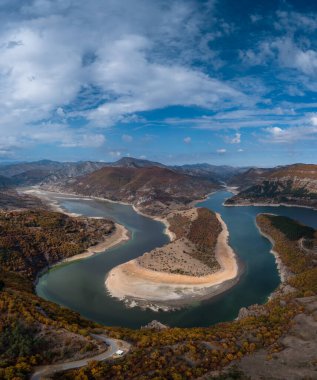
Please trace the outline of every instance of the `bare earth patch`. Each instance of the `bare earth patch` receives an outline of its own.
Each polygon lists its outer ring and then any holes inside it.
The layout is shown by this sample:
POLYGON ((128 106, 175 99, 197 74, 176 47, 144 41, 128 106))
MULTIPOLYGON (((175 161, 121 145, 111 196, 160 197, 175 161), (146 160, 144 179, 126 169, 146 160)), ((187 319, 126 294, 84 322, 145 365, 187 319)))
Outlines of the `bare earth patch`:
POLYGON ((305 306, 305 312, 298 315, 294 318, 293 326, 287 334, 280 339, 280 344, 285 348, 280 352, 274 353, 270 359, 267 355, 267 350, 263 349, 249 356, 244 357, 238 365, 253 380, 261 380, 265 379, 276 380, 280 380, 317 379, 317 297, 307 297, 298 300, 298 302, 305 306))
POLYGON ((192 276, 204 276, 215 272, 211 268, 190 255, 196 248, 194 244, 185 238, 181 238, 161 248, 154 249, 150 252, 145 254, 137 259, 137 263, 141 266, 145 268, 160 272, 189 275, 192 276))

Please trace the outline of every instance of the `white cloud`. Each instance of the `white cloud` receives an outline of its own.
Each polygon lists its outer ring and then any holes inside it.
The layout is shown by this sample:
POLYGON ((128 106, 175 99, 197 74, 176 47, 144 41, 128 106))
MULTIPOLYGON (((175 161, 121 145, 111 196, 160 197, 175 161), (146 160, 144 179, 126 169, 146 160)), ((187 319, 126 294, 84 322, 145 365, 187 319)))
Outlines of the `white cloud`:
MULTIPOLYGON (((143 121, 134 113, 176 105, 205 107, 211 109, 225 102, 229 106, 232 102, 239 104, 247 98, 231 84, 212 77, 197 68, 192 68, 192 64, 196 59, 216 61, 215 53, 211 51, 208 42, 231 32, 232 27, 224 22, 219 22, 219 33, 213 36, 202 33, 206 21, 212 20, 213 0, 204 4, 174 1, 151 2, 136 0, 130 4, 123 0, 105 2, 101 0, 91 1, 35 0, 31 2, 15 2, 14 12, 0 13, 0 130, 4 134, 18 138, 30 131, 28 127, 36 124, 38 129, 42 129, 42 121, 58 116, 71 123, 73 117, 81 117, 90 121, 91 135, 99 136, 98 127, 111 126, 118 122, 127 123, 143 121), (88 91, 89 97, 79 96, 88 91)), ((102 137, 83 137, 82 140, 91 145, 101 143, 102 137)), ((80 144, 79 139, 73 144, 80 144)), ((64 128, 69 129, 66 122, 64 128)))
MULTIPOLYGON (((235 110, 226 110, 217 112, 211 116, 203 116, 195 118, 171 118, 165 119, 165 124, 176 126, 185 125, 192 128, 215 131, 219 130, 228 129, 254 128, 267 127, 276 124, 282 126, 289 126, 296 125, 300 122, 305 120, 305 118, 301 119, 301 115, 296 112, 288 103, 284 108, 279 107, 267 108, 242 108, 235 110)), ((226 141, 230 141, 230 137, 226 137, 226 141)))
POLYGON ((240 152, 244 152, 244 149, 241 149, 241 148, 236 151, 240 152))
POLYGON ((310 77, 316 77, 317 69, 317 51, 304 44, 303 47, 301 42, 295 41, 294 37, 287 34, 283 37, 271 38, 259 42, 256 48, 252 49, 248 49, 239 52, 240 58, 244 64, 254 66, 261 65, 265 66, 272 65, 272 63, 277 63, 282 68, 294 69, 301 73, 310 77))
POLYGON ((287 11, 280 11, 282 10, 276 12, 277 20, 274 24, 275 29, 280 30, 278 31, 283 31, 290 35, 297 31, 305 31, 312 32, 317 29, 317 22, 315 14, 306 14, 298 12, 292 11, 291 12, 287 11))
POLYGON ((96 133, 86 129, 78 129, 76 130, 68 128, 68 126, 64 124, 52 123, 42 123, 39 125, 25 127, 18 137, 14 136, 7 137, 3 136, 0 139, 0 149, 2 145, 11 148, 18 148, 29 147, 37 143, 49 145, 52 144, 62 147, 68 148, 73 147, 79 147, 83 148, 88 147, 100 147, 107 141, 104 135, 96 133))
POLYGON ((133 137, 131 135, 123 134, 122 136, 122 140, 127 143, 129 143, 133 141, 133 137))
POLYGON ((191 141, 191 137, 185 137, 183 140, 185 144, 189 144, 191 141))
POLYGON ((65 113, 62 107, 58 107, 56 111, 57 115, 61 117, 65 117, 65 113))
POLYGON ((232 137, 226 137, 226 141, 229 143, 234 144, 240 144, 241 142, 241 133, 238 133, 238 132, 232 137))
POLYGON ((99 134, 84 134, 74 137, 76 138, 73 137, 68 141, 63 142, 60 146, 65 147, 83 147, 96 148, 102 146, 106 141, 105 137, 103 135, 99 134))
POLYGON ((162 108, 173 105, 193 106, 193 105, 205 108, 210 108, 224 101, 239 101, 244 98, 243 94, 226 84, 196 70, 176 65, 165 65, 149 62, 143 50, 146 46, 146 42, 135 37, 129 37, 129 39, 116 43, 113 49, 108 45, 109 51, 105 53, 105 57, 111 55, 115 52, 115 56, 107 62, 105 58, 97 68, 98 81, 104 88, 116 94, 116 100, 108 102, 91 111, 86 112, 85 116, 95 124, 106 126, 111 125, 120 119, 122 115, 162 108))
POLYGON ((291 38, 285 37, 287 38, 279 39, 272 43, 272 48, 278 50, 278 60, 281 66, 295 69, 307 75, 311 75, 315 76, 317 72, 317 52, 311 49, 306 49, 304 50, 297 46, 291 38))
POLYGON ((312 115, 305 125, 286 128, 274 127, 266 128, 265 131, 269 136, 269 137, 263 141, 275 143, 295 143, 299 141, 306 140, 317 139, 317 115, 312 115))
POLYGON ((220 154, 223 154, 227 152, 227 150, 223 148, 219 148, 221 149, 217 149, 216 152, 220 154))
POLYGON ((256 23, 264 18, 262 17, 264 16, 257 14, 252 14, 251 13, 250 18, 252 22, 252 23, 256 23))
POLYGON ((121 156, 123 154, 119 151, 111 151, 109 152, 110 156, 117 158, 121 156))

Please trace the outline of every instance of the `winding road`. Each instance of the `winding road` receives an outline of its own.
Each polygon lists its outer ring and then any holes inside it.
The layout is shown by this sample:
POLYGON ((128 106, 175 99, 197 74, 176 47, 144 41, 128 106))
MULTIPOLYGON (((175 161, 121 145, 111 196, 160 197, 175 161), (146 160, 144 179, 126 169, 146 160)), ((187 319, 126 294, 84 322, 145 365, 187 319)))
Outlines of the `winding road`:
POLYGON ((106 351, 97 355, 79 360, 68 362, 56 364, 41 366, 35 368, 35 372, 31 376, 30 380, 39 380, 44 379, 48 376, 58 372, 82 367, 86 365, 91 361, 102 361, 110 358, 114 356, 117 350, 124 348, 124 353, 126 353, 129 349, 127 342, 115 339, 109 338, 103 335, 98 335, 92 334, 91 336, 96 339, 100 340, 104 342, 109 346, 106 351))

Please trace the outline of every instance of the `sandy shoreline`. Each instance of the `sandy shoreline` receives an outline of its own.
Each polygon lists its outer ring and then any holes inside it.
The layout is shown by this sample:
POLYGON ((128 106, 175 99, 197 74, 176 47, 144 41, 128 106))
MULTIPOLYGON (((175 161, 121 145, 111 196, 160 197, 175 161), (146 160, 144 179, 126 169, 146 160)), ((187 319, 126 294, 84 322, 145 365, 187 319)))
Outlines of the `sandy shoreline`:
POLYGON ((222 226, 222 231, 219 235, 216 247, 216 257, 221 267, 220 270, 209 275, 198 277, 160 272, 144 268, 139 265, 135 259, 116 267, 111 270, 106 278, 105 284, 109 292, 112 296, 122 300, 127 299, 144 302, 150 302, 168 304, 171 302, 179 301, 184 304, 191 303, 196 299, 207 298, 228 289, 229 282, 232 287, 239 274, 239 269, 235 254, 228 242, 229 233, 226 225, 219 214, 216 215, 222 226))
MULTIPOLYGON (((82 253, 65 259, 58 263, 69 262, 79 260, 93 255, 97 253, 103 252, 129 239, 129 231, 122 225, 115 223, 115 231, 109 235, 105 236, 105 240, 101 242, 96 245, 89 247, 86 251, 82 253)), ((31 190, 27 192, 32 193, 37 195, 37 196, 51 206, 54 211, 60 212, 72 217, 78 217, 83 215, 75 213, 70 213, 61 207, 57 201, 52 199, 48 196, 46 191, 42 191, 38 189, 39 190, 31 190)), ((101 219, 101 217, 90 217, 90 219, 101 219)), ((63 195, 63 193, 53 193, 56 194, 63 195)), ((64 195, 70 195, 69 193, 64 195)))
MULTIPOLYGON (((274 250, 275 244, 275 240, 269 235, 263 232, 261 228, 255 220, 255 224, 260 234, 264 237, 269 240, 272 245, 272 247, 270 251, 270 253, 274 255, 278 271, 280 277, 281 283, 285 283, 292 275, 292 274, 287 267, 282 261, 280 257, 278 252, 274 250)), ((262 214, 265 215, 271 215, 269 214, 262 214)), ((275 214, 270 214, 273 215, 275 214)))
POLYGON ((82 253, 65 259, 61 261, 61 263, 66 262, 70 262, 78 260, 89 257, 97 253, 101 253, 122 243, 130 238, 128 230, 122 225, 115 223, 115 230, 109 236, 105 236, 105 240, 101 242, 96 245, 89 247, 86 251, 82 253))
POLYGON ((317 211, 317 208, 310 206, 293 204, 279 203, 244 203, 230 204, 226 204, 225 201, 222 205, 226 207, 251 207, 249 206, 256 207, 281 207, 279 206, 288 207, 294 207, 311 209, 317 211))
MULTIPOLYGON (((36 284, 39 278, 50 269, 54 267, 63 263, 71 262, 84 259, 94 255, 98 253, 104 252, 130 239, 130 234, 128 230, 122 225, 115 222, 115 229, 110 235, 105 235, 104 240, 95 245, 91 246, 85 251, 79 254, 64 259, 44 268, 38 273, 34 282, 36 284)), ((53 211, 60 212, 69 216, 74 217, 78 217, 82 216, 81 214, 73 213, 68 212, 60 206, 57 200, 53 199, 46 193, 50 193, 39 189, 31 189, 24 192, 34 194, 42 200, 51 207, 53 211)), ((59 193, 52 192, 52 194, 63 196, 64 195, 68 196, 73 194, 59 193)), ((90 217, 90 219, 103 219, 100 217, 90 217)))
POLYGON ((133 210, 137 213, 143 216, 160 222, 164 224, 165 226, 164 232, 169 238, 171 242, 175 240, 175 234, 169 230, 170 225, 167 219, 168 218, 163 218, 161 217, 148 215, 139 210, 135 205, 132 205, 133 210))
POLYGON ((104 241, 90 247, 85 251, 79 254, 60 260, 53 264, 45 267, 39 272, 38 272, 34 281, 34 286, 38 283, 40 277, 44 274, 49 270, 61 264, 75 261, 84 259, 94 255, 98 253, 104 252, 130 239, 130 235, 128 230, 123 226, 119 224, 115 223, 116 228, 115 231, 105 237, 104 241))
MULTIPOLYGON (((59 206, 57 201, 52 201, 52 200, 49 196, 49 194, 62 197, 69 197, 72 199, 78 200, 82 199, 89 200, 96 200, 105 201, 111 203, 120 204, 129 206, 133 205, 130 203, 117 200, 113 200, 106 198, 90 196, 82 195, 75 193, 59 192, 61 191, 55 190, 47 190, 39 188, 34 186, 34 187, 25 189, 27 190, 25 190, 20 191, 23 193, 30 194, 32 194, 36 196, 41 199, 51 202, 50 204, 59 206)), ((58 209, 62 210, 60 207, 58 209)), ((146 215, 144 215, 148 217, 150 216, 146 215)), ((63 212, 65 213, 64 209, 63 212)), ((74 214, 69 214, 72 215, 74 214)))

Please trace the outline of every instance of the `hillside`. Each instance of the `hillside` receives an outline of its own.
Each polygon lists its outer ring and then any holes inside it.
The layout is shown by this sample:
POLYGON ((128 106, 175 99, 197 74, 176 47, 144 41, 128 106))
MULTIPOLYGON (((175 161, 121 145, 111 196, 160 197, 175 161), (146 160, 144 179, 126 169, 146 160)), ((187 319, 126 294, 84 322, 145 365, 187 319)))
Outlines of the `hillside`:
POLYGON ((210 181, 200 179, 182 174, 176 173, 166 168, 154 167, 130 168, 132 167, 106 167, 87 175, 69 182, 64 188, 69 191, 84 195, 106 198, 116 201, 122 201, 131 203, 145 211, 153 214, 163 212, 166 207, 177 208, 189 203, 193 200, 201 198, 210 192, 216 189, 217 185, 210 181))
MULTIPOLYGON (((281 203, 312 207, 317 208, 317 165, 301 164, 296 164, 287 166, 255 171, 253 169, 240 177, 241 184, 253 184, 225 202, 229 205, 239 204, 246 205, 254 203, 277 204, 281 203)), ((244 187, 244 185, 239 185, 244 187)))
POLYGON ((34 196, 25 194, 19 194, 15 189, 7 188, 0 190, 0 210, 10 210, 23 209, 27 209, 46 208, 46 206, 42 203, 40 199, 34 196))
POLYGON ((240 191, 247 188, 252 185, 259 183, 265 179, 267 174, 271 172, 274 169, 262 168, 251 168, 245 171, 246 172, 239 173, 233 176, 228 180, 227 185, 230 186, 238 187, 240 191))
POLYGON ((41 161, 27 162, 20 162, 3 165, 0 166, 0 175, 8 177, 12 177, 30 171, 38 170, 47 172, 47 173, 60 170, 64 164, 59 162, 47 160, 39 160, 41 161))
POLYGON ((34 287, 32 281, 45 266, 52 264, 63 258, 83 252, 87 247, 103 240, 113 230, 113 223, 109 221, 81 218, 72 218, 60 213, 39 210, 29 211, 0 212, 0 379, 10 380, 15 379, 28 379, 34 365, 85 358, 105 350, 105 346, 88 335, 96 330, 97 324, 84 319, 74 312, 42 299, 34 294, 34 287))
POLYGON ((83 252, 89 247, 95 245, 114 230, 114 223, 110 221, 82 218, 72 218, 64 214, 42 210, 34 211, 22 211, 0 212, 0 246, 1 250, 0 263, 2 270, 13 271, 20 274, 29 279, 34 280, 37 273, 49 266, 61 260, 83 252))
POLYGON ((108 164, 100 162, 92 162, 88 161, 80 162, 61 162, 46 160, 39 160, 41 161, 16 163, 4 165, 0 166, 0 175, 4 176, 12 181, 14 185, 21 186, 27 186, 41 184, 43 183, 48 184, 74 177, 84 175, 92 172, 103 167, 108 164))
POLYGON ((0 189, 6 189, 11 187, 14 186, 14 181, 11 180, 11 179, 4 176, 0 175, 0 189))

